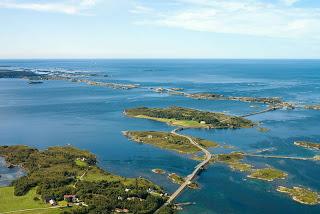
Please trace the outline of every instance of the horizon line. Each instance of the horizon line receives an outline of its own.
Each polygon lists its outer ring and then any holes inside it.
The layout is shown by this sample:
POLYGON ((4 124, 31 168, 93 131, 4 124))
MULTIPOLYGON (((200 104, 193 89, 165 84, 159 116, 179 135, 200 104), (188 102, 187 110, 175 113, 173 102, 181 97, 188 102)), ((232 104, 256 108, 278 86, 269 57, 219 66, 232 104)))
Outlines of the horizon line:
POLYGON ((209 58, 203 57, 204 58, 198 57, 175 57, 170 58, 172 57, 167 58, 163 57, 164 58, 158 57, 153 58, 151 57, 145 57, 147 58, 139 57, 114 57, 116 58, 108 57, 100 57, 76 58, 78 57, 70 58, 56 58, 54 57, 50 58, 45 57, 41 58, 35 57, 36 58, 31 57, 29 58, 0 58, 1 61, 8 60, 320 60, 320 58, 270 58, 223 58, 215 57, 217 58, 211 57, 213 58, 207 57, 209 58))

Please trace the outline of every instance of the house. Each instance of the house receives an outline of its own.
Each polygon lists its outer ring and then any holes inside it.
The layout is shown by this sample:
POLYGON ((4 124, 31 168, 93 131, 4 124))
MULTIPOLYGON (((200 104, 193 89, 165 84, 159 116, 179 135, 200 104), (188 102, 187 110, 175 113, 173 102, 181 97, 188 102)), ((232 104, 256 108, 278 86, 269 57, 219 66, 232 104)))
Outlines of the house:
POLYGON ((64 195, 64 200, 68 202, 72 202, 73 203, 78 202, 78 197, 77 199, 76 195, 64 195))
POLYGON ((44 203, 48 203, 53 206, 57 205, 57 204, 54 198, 52 197, 45 197, 44 201, 46 202, 44 203))
POLYGON ((87 160, 85 157, 80 157, 82 158, 77 158, 77 160, 83 161, 83 162, 87 160))
POLYGON ((125 191, 125 192, 129 192, 131 189, 126 188, 125 191))
POLYGON ((54 199, 50 199, 49 202, 50 205, 52 206, 56 206, 57 204, 55 200, 54 199))
POLYGON ((148 188, 147 192, 150 193, 156 192, 151 188, 148 188))

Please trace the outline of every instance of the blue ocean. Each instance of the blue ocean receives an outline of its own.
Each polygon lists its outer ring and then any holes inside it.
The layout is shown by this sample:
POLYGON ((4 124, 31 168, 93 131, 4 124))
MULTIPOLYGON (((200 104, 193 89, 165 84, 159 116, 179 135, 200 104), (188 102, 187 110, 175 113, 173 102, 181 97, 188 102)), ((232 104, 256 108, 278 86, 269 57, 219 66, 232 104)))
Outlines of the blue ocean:
MULTIPOLYGON (((122 135, 122 131, 134 130, 170 131, 174 128, 160 122, 129 118, 123 115, 123 109, 142 106, 153 107, 179 106, 236 115, 241 115, 263 109, 266 105, 231 101, 196 100, 181 96, 156 93, 147 89, 151 87, 184 88, 187 93, 210 92, 229 96, 279 97, 298 106, 320 104, 320 60, 170 60, 161 59, 148 60, 0 60, 0 67, 7 68, 39 69, 94 73, 90 78, 94 80, 107 82, 140 84, 140 88, 128 90, 120 90, 60 80, 50 80, 40 84, 29 85, 27 80, 19 79, 0 79, 0 145, 24 144, 44 149, 50 146, 71 144, 82 149, 86 149, 96 154, 101 167, 110 172, 129 177, 144 177, 164 187, 167 192, 172 193, 179 185, 171 183, 165 176, 153 174, 152 169, 157 168, 187 176, 198 163, 184 155, 150 146, 132 142, 122 135)), ((320 192, 320 162, 279 159, 265 159, 257 157, 247 157, 244 161, 258 167, 270 166, 285 171, 289 175, 287 180, 268 182, 246 178, 247 174, 231 170, 228 166, 221 164, 213 164, 203 171, 197 180, 201 188, 197 190, 187 190, 178 198, 177 202, 195 202, 194 205, 187 206, 180 212, 185 214, 238 213, 320 213, 320 205, 311 206, 298 203, 286 195, 275 191, 278 185, 293 186, 302 186, 320 192)), ((304 140, 320 143, 320 111, 297 108, 293 110, 279 110, 253 116, 247 118, 259 122, 271 131, 261 132, 256 128, 228 130, 186 130, 182 133, 215 141, 222 144, 233 145, 233 149, 212 149, 211 153, 221 153, 235 151, 254 152, 265 149, 265 154, 307 157, 312 157, 320 154, 320 152, 294 146, 293 141, 304 140)), ((16 169, 7 169, 0 159, 0 185, 8 185, 13 178, 24 173, 16 169)))

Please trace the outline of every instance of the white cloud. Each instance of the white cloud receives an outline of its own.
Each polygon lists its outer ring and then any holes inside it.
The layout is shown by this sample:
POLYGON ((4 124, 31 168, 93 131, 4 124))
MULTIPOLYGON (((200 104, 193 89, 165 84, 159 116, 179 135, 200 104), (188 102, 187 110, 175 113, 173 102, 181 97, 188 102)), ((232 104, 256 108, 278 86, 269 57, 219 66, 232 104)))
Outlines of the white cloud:
POLYGON ((159 15, 153 15, 144 20, 139 20, 138 24, 150 24, 169 27, 180 28, 189 30, 219 33, 237 34, 257 36, 261 36, 281 38, 287 38, 320 40, 320 8, 297 8, 293 6, 288 6, 288 3, 294 3, 294 0, 286 0, 286 5, 274 3, 275 4, 267 3, 257 0, 194 0, 175 0, 180 3, 180 7, 174 9, 174 11, 157 11, 159 15))
POLYGON ((281 0, 284 4, 290 6, 294 4, 299 1, 301 0, 281 0))
POLYGON ((154 11, 153 10, 152 8, 140 5, 135 5, 134 8, 129 11, 130 12, 136 14, 148 14, 154 11))
POLYGON ((26 1, 6 0, 0 0, 0 8, 17 9, 32 10, 36 11, 49 12, 55 12, 69 14, 85 14, 84 11, 85 11, 96 4, 97 0, 66 0, 56 1, 48 3, 41 1, 26 1))

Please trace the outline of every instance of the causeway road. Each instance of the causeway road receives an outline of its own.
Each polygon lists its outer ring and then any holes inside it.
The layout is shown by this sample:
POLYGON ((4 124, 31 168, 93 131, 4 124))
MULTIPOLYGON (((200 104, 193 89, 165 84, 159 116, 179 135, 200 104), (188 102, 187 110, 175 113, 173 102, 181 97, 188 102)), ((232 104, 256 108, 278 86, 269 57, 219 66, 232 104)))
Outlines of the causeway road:
POLYGON ((173 134, 188 139, 190 143, 200 149, 205 155, 205 159, 194 168, 193 172, 186 177, 184 183, 182 183, 178 189, 171 195, 163 206, 166 206, 171 203, 181 194, 184 189, 188 187, 188 186, 192 181, 199 173, 210 161, 212 157, 212 154, 205 148, 200 145, 196 142, 190 137, 185 135, 179 134, 178 132, 183 130, 183 128, 177 128, 170 132, 173 134))

